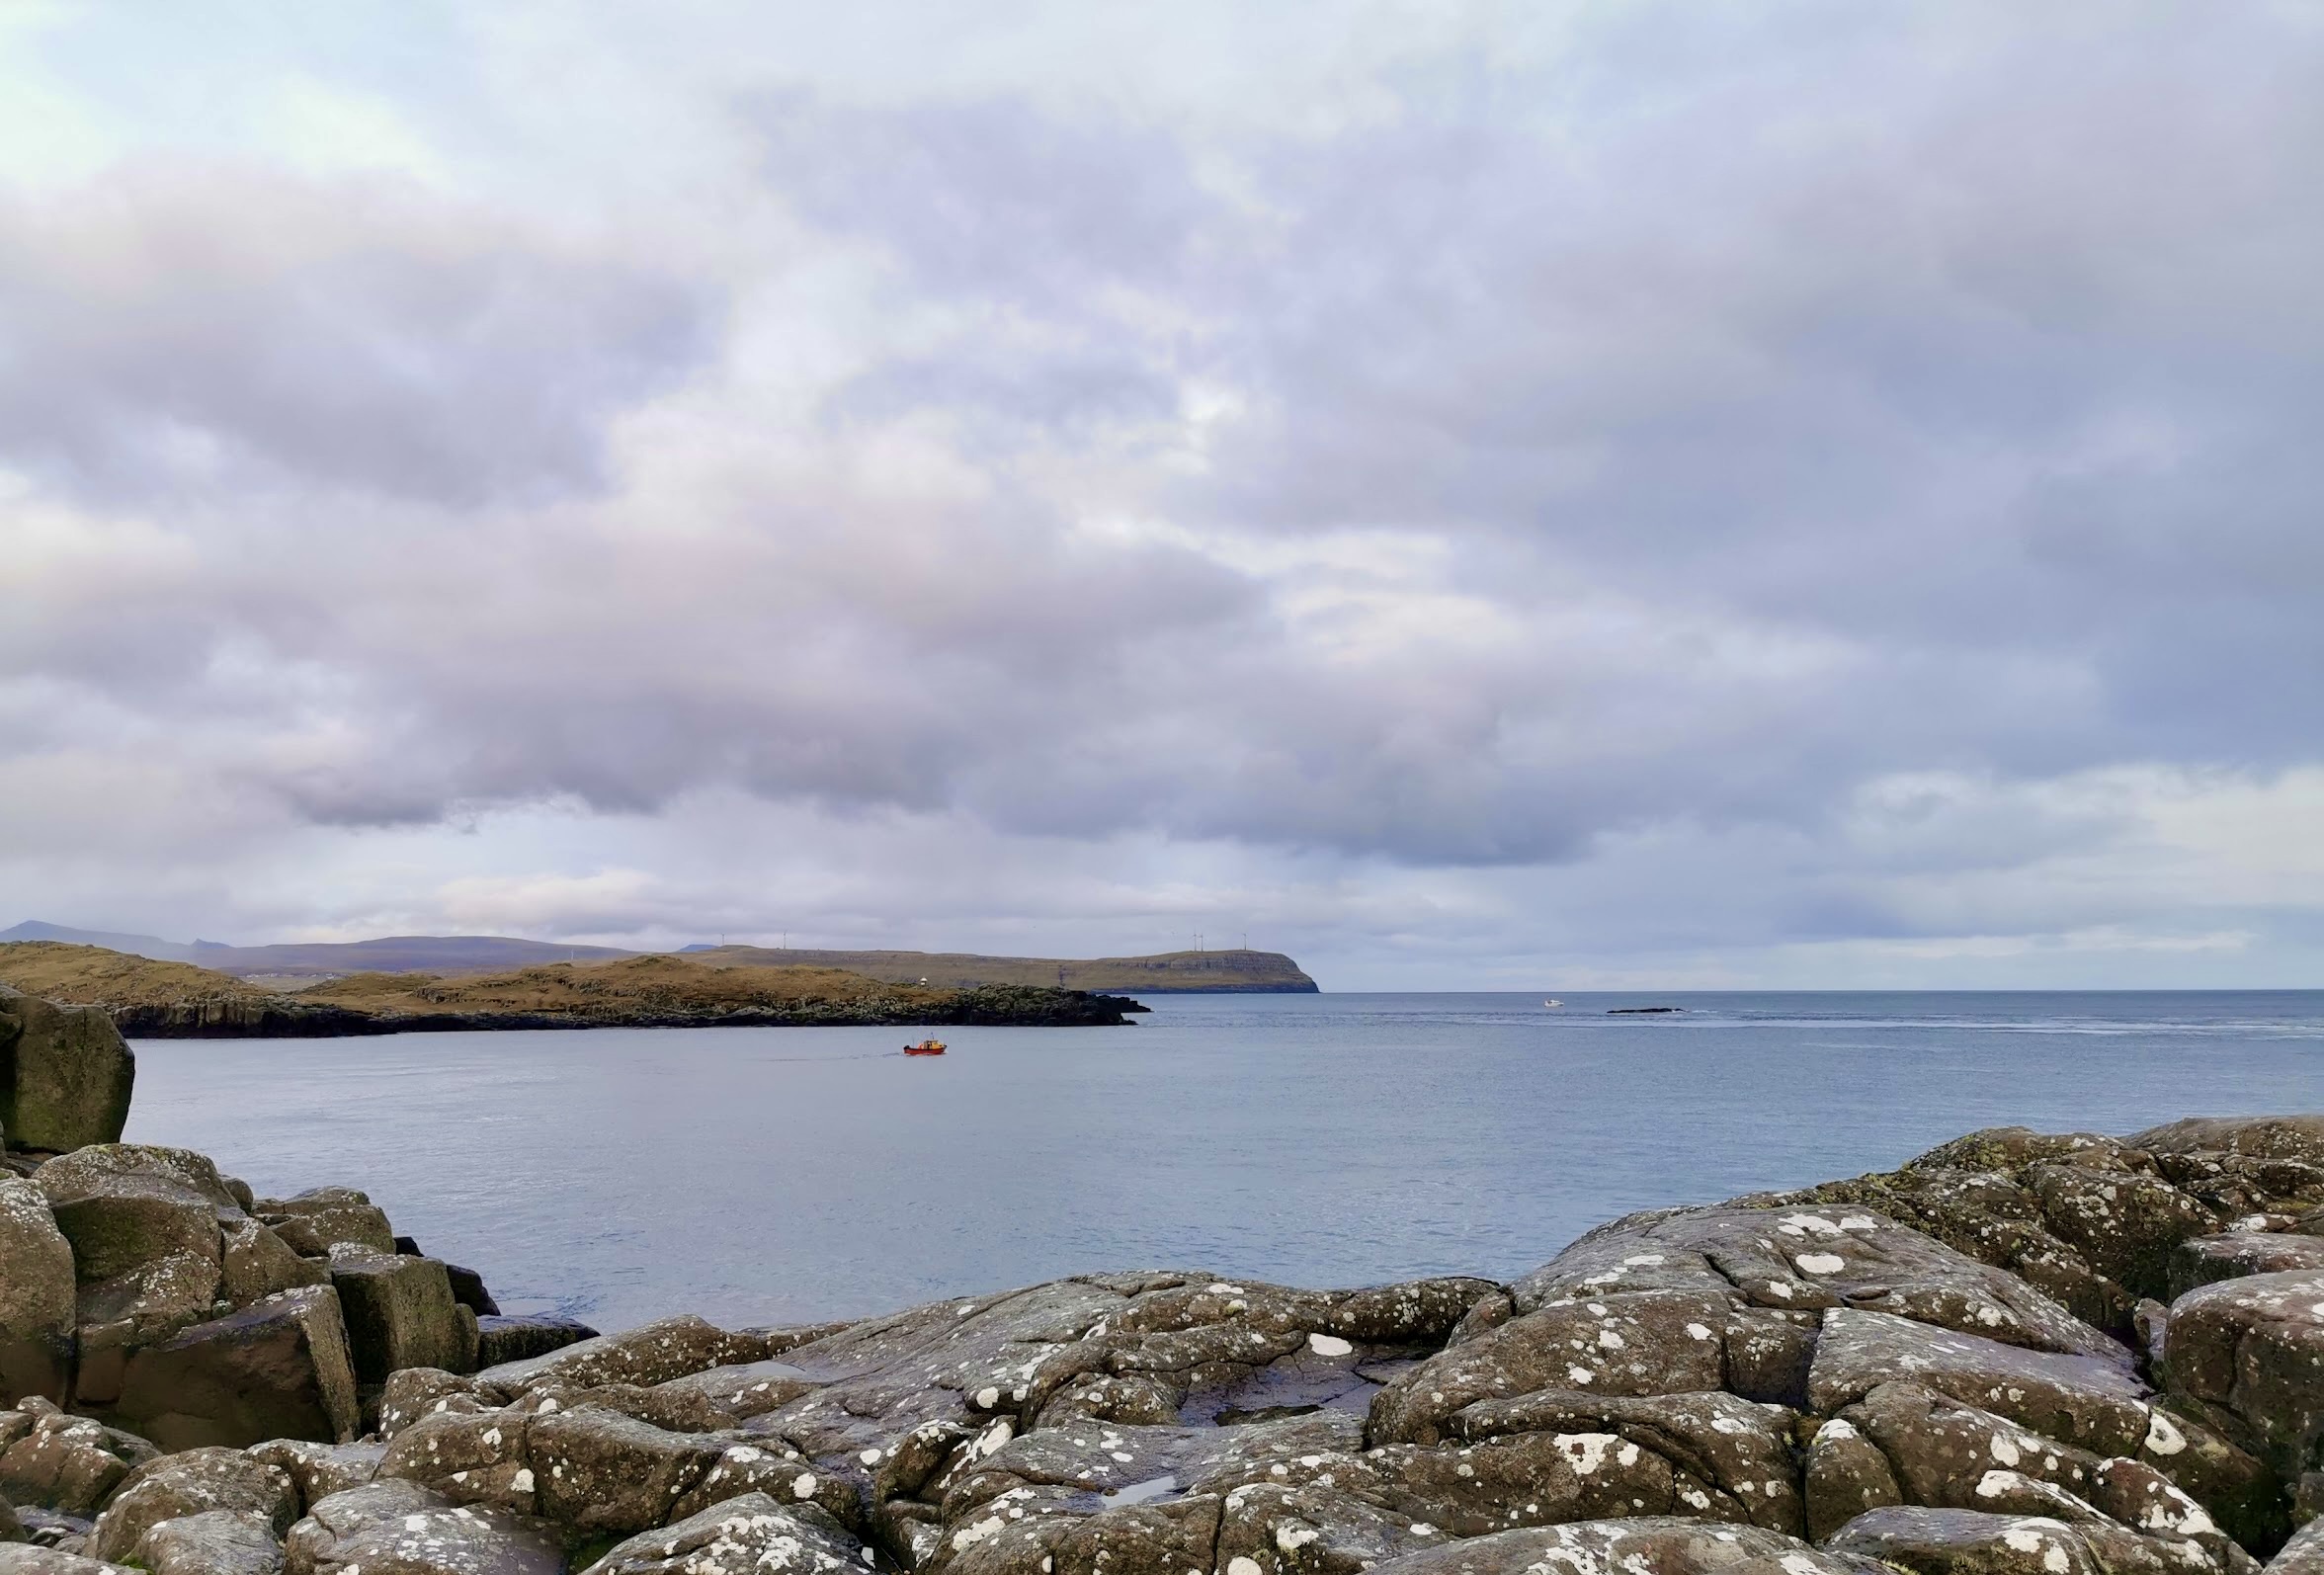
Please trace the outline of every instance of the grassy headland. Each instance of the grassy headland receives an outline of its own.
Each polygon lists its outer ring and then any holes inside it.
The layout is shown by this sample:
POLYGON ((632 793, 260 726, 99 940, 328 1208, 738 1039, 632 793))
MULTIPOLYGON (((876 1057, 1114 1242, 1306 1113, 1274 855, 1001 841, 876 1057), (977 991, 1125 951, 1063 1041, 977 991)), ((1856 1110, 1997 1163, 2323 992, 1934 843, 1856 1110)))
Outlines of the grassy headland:
POLYGON ((827 967, 710 963, 674 955, 641 955, 601 962, 540 964, 490 975, 446 977, 425 973, 355 973, 286 994, 213 970, 61 942, 0 944, 0 982, 54 1001, 105 1007, 125 1036, 152 1037, 294 1036, 470 1029, 808 1025, 1118 1024, 1137 1005, 1081 990, 1008 983, 969 988, 905 985, 827 967))

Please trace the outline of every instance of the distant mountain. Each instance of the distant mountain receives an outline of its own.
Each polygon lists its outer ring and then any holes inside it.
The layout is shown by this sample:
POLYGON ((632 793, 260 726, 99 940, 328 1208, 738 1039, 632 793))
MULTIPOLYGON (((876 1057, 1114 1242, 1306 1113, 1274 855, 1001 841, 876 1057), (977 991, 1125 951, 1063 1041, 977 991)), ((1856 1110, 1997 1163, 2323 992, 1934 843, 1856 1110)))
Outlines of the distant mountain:
MULTIPOLYGON (((843 969, 889 983, 963 988, 991 985, 1046 985, 1093 991, 1312 993, 1319 987, 1292 959, 1283 953, 1238 950, 1089 959, 1034 958, 913 952, 771 949, 695 943, 680 950, 689 958, 718 966, 807 966, 843 969)), ((32 920, 0 934, 0 941, 51 941, 98 947, 159 960, 189 962, 240 977, 318 977, 370 971, 471 974, 560 962, 597 962, 641 955, 635 951, 487 936, 392 937, 357 942, 235 947, 211 942, 174 943, 152 937, 76 930, 32 920)))
POLYGON ((366 971, 466 973, 565 961, 604 961, 638 955, 635 951, 486 936, 391 937, 352 943, 324 943, 240 947, 211 942, 174 943, 147 936, 77 930, 30 920, 0 934, 0 941, 52 941, 98 947, 160 960, 191 962, 232 975, 316 976, 366 971))
POLYGON ((198 947, 206 943, 176 943, 149 936, 79 930, 35 920, 24 922, 0 933, 0 943, 46 941, 97 947, 159 960, 193 961, 198 947))

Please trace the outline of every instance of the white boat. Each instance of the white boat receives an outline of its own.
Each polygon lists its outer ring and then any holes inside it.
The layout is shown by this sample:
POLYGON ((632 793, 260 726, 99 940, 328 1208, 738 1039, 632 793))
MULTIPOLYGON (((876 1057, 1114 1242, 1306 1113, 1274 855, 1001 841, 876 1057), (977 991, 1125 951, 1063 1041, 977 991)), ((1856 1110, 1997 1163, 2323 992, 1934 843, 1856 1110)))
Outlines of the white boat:
POLYGON ((1562 1001, 1554 998, 1548 998, 1543 1001, 1544 1008, 1557 1008, 1563 1005, 1562 1001))

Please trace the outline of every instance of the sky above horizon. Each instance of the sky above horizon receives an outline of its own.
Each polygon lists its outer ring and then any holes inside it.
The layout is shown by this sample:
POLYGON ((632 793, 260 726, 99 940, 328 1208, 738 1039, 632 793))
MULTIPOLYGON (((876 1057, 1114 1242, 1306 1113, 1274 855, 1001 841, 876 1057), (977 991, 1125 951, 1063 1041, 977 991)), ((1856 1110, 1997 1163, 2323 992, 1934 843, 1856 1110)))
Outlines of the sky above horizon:
POLYGON ((2324 985, 2324 7, 2290 0, 1419 4, 444 4, 118 6, 0 0, 0 926, 20 919, 243 943, 462 931, 651 947, 711 939, 1088 955, 1248 944, 1293 953, 1329 988, 2324 985))

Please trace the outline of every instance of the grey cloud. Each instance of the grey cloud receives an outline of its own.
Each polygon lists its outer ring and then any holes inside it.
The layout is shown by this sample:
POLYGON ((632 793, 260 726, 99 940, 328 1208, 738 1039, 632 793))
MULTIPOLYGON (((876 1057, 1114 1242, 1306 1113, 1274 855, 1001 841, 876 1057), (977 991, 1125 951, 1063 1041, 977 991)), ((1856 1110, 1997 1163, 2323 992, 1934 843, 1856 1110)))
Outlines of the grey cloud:
POLYGON ((161 499, 313 487, 352 489, 454 506, 545 501, 603 484, 602 427, 613 413, 673 381, 705 356, 716 309, 710 295, 662 274, 578 252, 412 189, 297 180, 233 168, 155 165, 124 169, 78 193, 0 202, 0 333, 8 369, 0 384, 0 459, 97 499, 161 499))
MULTIPOLYGON (((1988 925, 2099 923, 2103 899, 2031 890, 2025 871, 2132 855, 2123 821, 2009 794, 2122 762, 2275 768, 2316 759, 2324 641, 2314 611, 2324 455, 2310 439, 2324 337, 2324 213, 2307 197, 2324 137, 2324 36, 2282 8, 1978 5, 1605 8, 1544 63, 1478 52, 1383 74, 1341 121, 1208 122, 1063 94, 845 101, 809 81, 755 95, 736 111, 763 185, 728 196, 798 223, 718 254, 764 316, 715 346, 717 290, 434 210, 338 208, 304 186, 147 176, 124 240, 85 195, 0 213, 0 301, 61 307, 17 340, 54 388, 0 404, 0 443, 61 497, 203 497, 167 517, 185 557, 124 583, 100 566, 61 570, 38 617, 0 630, 6 668, 107 697, 200 770, 318 825, 399 827, 542 803, 651 820, 729 788, 856 825, 958 816, 997 837, 1100 849, 1144 836, 1379 885, 1429 877, 1492 898, 1440 934, 1565 902, 1618 917, 1608 932, 1707 946, 1721 927, 1806 944, 1988 925), (812 266, 872 322, 833 355, 785 284, 812 266), (1868 817, 1861 793, 1915 773, 1993 786, 1868 817), (601 455, 604 422, 636 404, 652 435, 619 475, 601 455), (799 402, 753 402, 793 357, 828 372, 799 402), (205 252, 210 207, 245 220, 205 252), (652 400, 718 356, 684 399, 652 400)), ((1537 920, 1542 945, 1576 945, 1585 924, 1537 920)))

